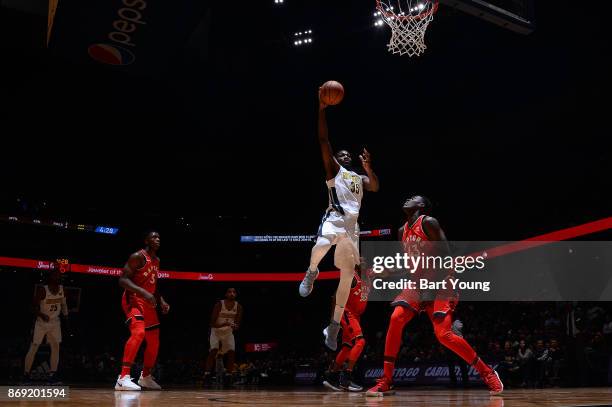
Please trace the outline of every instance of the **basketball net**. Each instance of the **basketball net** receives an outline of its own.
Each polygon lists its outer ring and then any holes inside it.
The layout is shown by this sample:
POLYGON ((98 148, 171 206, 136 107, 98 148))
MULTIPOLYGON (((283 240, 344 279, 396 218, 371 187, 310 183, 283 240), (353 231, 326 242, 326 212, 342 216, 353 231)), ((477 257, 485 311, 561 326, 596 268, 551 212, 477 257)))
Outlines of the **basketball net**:
POLYGON ((376 0, 377 4, 378 14, 383 21, 391 28, 392 34, 391 38, 387 46, 389 51, 394 54, 407 55, 410 57, 421 55, 427 48, 424 38, 428 25, 433 19, 435 13, 438 7, 438 0, 376 0))

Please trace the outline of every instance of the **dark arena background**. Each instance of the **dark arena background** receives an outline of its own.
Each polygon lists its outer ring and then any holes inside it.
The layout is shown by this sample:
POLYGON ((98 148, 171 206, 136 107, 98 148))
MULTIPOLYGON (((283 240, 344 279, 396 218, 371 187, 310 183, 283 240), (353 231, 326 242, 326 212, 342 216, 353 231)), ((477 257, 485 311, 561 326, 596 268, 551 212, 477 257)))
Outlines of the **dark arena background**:
MULTIPOLYGON (((317 134, 317 88, 330 79, 343 83, 345 94, 340 104, 326 108, 331 146, 352 153, 359 173, 364 174, 357 157, 365 147, 380 182, 380 192, 365 194, 359 218, 362 245, 397 240, 397 229, 407 221, 401 208, 406 198, 424 194, 450 242, 507 242, 531 239, 569 245, 595 241, 602 248, 612 242, 610 116, 611 81, 609 7, 605 2, 506 0, 442 0, 424 37, 427 48, 421 56, 394 55, 386 49, 392 34, 375 0, 156 1, 152 0, 0 0, 0 43, 2 47, 1 118, 0 275, 4 321, 0 337, 0 400, 7 405, 39 405, 40 395, 14 396, 19 389, 66 389, 66 397, 47 396, 46 405, 103 406, 249 405, 566 406, 612 406, 612 305, 611 298, 459 302, 451 317, 463 325, 461 332, 482 360, 499 372, 505 392, 492 395, 475 368, 440 343, 426 313, 417 314, 405 327, 393 375, 394 393, 372 398, 365 394, 383 374, 387 330, 393 310, 388 301, 370 301, 361 319, 365 346, 351 376, 363 391, 332 391, 323 386, 337 352, 326 347, 321 332, 329 322, 339 275, 331 252, 323 259, 313 293, 304 299, 297 293, 329 198, 317 134), (163 390, 115 391, 129 334, 118 281, 129 255, 141 249, 150 230, 160 235, 158 290, 171 307, 167 315, 160 312, 160 349, 152 374, 163 390), (63 320, 58 372, 51 369, 49 337, 39 345, 30 371, 24 374, 24 361, 32 343, 37 309, 32 298, 59 265, 69 313, 63 320), (243 317, 235 333, 235 369, 228 369, 228 359, 217 358, 206 376, 213 308, 233 286, 243 317)), ((143 344, 130 374, 136 384, 143 368, 143 344)), ((572 272, 588 283, 589 269, 576 266, 572 272)), ((437 2, 392 1, 425 7, 437 2)))

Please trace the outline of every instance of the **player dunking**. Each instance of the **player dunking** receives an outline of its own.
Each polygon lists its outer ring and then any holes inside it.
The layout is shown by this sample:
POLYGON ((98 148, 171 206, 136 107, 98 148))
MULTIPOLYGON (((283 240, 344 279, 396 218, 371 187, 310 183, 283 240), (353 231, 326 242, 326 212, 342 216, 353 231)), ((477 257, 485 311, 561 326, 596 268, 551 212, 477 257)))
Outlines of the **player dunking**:
POLYGON ((355 265, 359 264, 359 228, 357 223, 363 194, 363 188, 369 191, 379 191, 379 181, 372 168, 370 153, 365 148, 360 156, 362 165, 366 175, 359 175, 350 169, 352 164, 351 154, 345 150, 340 150, 334 155, 328 136, 328 130, 325 111, 327 106, 321 99, 321 95, 319 90, 318 135, 326 176, 326 183, 328 190, 329 206, 323 218, 315 245, 312 249, 309 267, 299 288, 300 295, 306 298, 312 291, 314 282, 319 273, 318 266, 324 256, 330 249, 332 245, 336 245, 334 260, 335 265, 340 269, 340 279, 336 293, 336 300, 333 316, 329 324, 324 330, 325 344, 332 350, 337 350, 337 337, 344 308, 349 296, 355 265))
MULTIPOLYGON (((400 348, 403 330, 407 323, 420 312, 426 312, 433 325, 435 335, 439 342, 475 368, 489 388, 491 395, 500 394, 503 390, 503 385, 496 372, 480 359, 472 347, 460 336, 452 330, 452 320, 456 302, 451 292, 437 293, 434 298, 428 298, 430 293, 407 289, 402 292, 391 304, 394 308, 390 321, 386 338, 384 357, 384 376, 378 380, 376 385, 367 391, 366 396, 381 396, 393 393, 392 388, 392 380, 396 357, 400 348)), ((410 256, 419 256, 423 253, 428 253, 432 246, 438 246, 440 251, 450 254, 446 237, 438 222, 435 218, 428 216, 431 208, 430 201, 423 196, 418 195, 410 198, 405 202, 403 208, 407 221, 399 230, 399 239, 404 243, 404 247, 410 256), (427 244, 434 241, 441 242, 436 244, 427 244)))
POLYGON ((217 302, 213 309, 210 322, 211 329, 210 338, 210 349, 205 368, 205 382, 208 381, 212 373, 213 366, 220 348, 222 353, 227 356, 227 375, 233 375, 235 366, 235 344, 234 331, 238 330, 242 319, 242 306, 236 301, 237 293, 236 288, 227 288, 225 295, 225 299, 217 302))
POLYGON ((159 321, 156 308, 159 303, 162 311, 166 315, 170 307, 157 290, 157 281, 160 261, 156 254, 160 246, 160 235, 156 232, 149 232, 145 238, 145 249, 132 254, 124 267, 122 275, 119 280, 119 285, 125 289, 122 299, 122 307, 125 313, 130 331, 130 336, 125 345, 121 372, 115 386, 115 390, 140 390, 141 386, 149 389, 160 390, 161 388, 155 381, 151 373, 156 361, 159 347, 159 321), (132 382, 130 374, 134 360, 143 340, 146 341, 143 369, 137 385, 132 382))
MULTIPOLYGON (((355 392, 362 391, 362 387, 353 382, 353 370, 356 363, 364 350, 366 343, 361 329, 360 319, 367 306, 368 297, 371 286, 371 279, 372 275, 369 271, 364 270, 368 279, 362 280, 359 273, 360 268, 356 267, 351 286, 349 298, 346 304, 343 316, 341 321, 342 333, 342 343, 340 352, 336 355, 326 379, 323 383, 325 386, 335 391, 351 391, 355 392), (346 368, 342 371, 346 362, 346 368)), ((362 259, 361 268, 365 266, 362 259)))
POLYGON ((30 372, 35 356, 40 345, 45 337, 51 349, 50 366, 50 370, 48 373, 48 383, 55 384, 59 383, 56 374, 58 368, 59 358, 60 344, 62 340, 62 335, 59 315, 61 314, 65 317, 67 323, 68 310, 63 286, 60 283, 61 277, 60 268, 58 263, 53 263, 53 267, 47 277, 47 284, 37 288, 33 303, 33 309, 36 315, 36 319, 33 337, 30 347, 25 359, 24 374, 24 381, 30 381, 30 372))

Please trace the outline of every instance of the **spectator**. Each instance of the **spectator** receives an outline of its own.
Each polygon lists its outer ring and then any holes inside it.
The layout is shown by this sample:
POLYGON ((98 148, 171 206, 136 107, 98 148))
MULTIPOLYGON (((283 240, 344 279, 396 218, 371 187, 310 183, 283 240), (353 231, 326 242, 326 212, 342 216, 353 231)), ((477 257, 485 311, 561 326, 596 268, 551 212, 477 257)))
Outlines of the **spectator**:
POLYGON ((550 361, 549 349, 542 339, 538 339, 536 343, 536 347, 534 356, 535 358, 535 385, 540 388, 544 387, 545 382, 546 378, 546 370, 547 366, 550 361))
POLYGON ((559 373, 562 366, 563 360, 563 353, 559 346, 557 339, 551 339, 550 344, 549 353, 550 359, 548 372, 552 384, 558 384, 560 378, 559 373))
POLYGON ((517 362, 520 369, 522 380, 521 387, 528 387, 533 385, 533 362, 534 356, 533 352, 529 346, 528 347, 524 339, 519 342, 519 347, 517 353, 517 362))
POLYGON ((515 385, 518 378, 519 370, 519 366, 516 360, 516 355, 512 347, 512 344, 509 340, 504 343, 503 357, 500 361, 499 365, 497 370, 505 384, 508 387, 515 385))

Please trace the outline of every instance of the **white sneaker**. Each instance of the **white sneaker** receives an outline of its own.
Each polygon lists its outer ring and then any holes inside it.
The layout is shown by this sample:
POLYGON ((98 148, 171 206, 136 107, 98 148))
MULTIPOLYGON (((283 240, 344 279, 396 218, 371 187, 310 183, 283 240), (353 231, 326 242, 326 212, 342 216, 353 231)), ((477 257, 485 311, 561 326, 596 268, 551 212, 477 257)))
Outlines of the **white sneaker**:
POLYGON ((333 351, 337 351, 337 338, 340 328, 340 324, 332 320, 329 325, 323 330, 323 334, 325 338, 325 345, 333 351))
POLYGON ((145 377, 143 377, 141 372, 141 375, 138 381, 138 385, 145 388, 152 390, 162 390, 161 386, 157 383, 155 381, 153 376, 149 375, 145 377))
POLYGON ((130 375, 127 375, 123 377, 119 376, 115 386, 115 390, 118 391, 140 391, 141 387, 134 383, 131 378, 130 375))
POLYGON ((299 293, 302 297, 306 297, 313 291, 314 282, 317 278, 319 274, 318 267, 316 271, 312 271, 308 268, 304 277, 299 287, 299 293))

